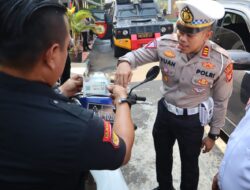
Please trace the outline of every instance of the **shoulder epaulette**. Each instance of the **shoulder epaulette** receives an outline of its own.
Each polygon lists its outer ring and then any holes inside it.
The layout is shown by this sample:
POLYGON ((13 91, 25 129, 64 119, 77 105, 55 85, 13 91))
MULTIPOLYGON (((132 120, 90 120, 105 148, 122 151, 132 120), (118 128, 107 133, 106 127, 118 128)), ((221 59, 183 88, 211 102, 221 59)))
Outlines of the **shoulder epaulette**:
POLYGON ((223 55, 228 58, 229 58, 229 53, 224 49, 218 45, 214 43, 212 43, 211 48, 217 52, 223 55))
POLYGON ((159 39, 164 40, 177 41, 178 41, 177 35, 174 33, 172 34, 168 34, 164 35, 159 39))

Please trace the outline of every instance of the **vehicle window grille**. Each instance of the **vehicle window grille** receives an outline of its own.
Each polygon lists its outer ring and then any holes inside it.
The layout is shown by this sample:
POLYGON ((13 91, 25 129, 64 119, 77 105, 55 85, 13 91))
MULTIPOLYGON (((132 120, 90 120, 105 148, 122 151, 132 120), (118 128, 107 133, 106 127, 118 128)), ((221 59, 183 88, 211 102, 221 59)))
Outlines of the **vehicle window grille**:
POLYGON ((134 34, 140 33, 151 32, 158 32, 159 30, 159 26, 139 26, 137 27, 131 27, 131 33, 134 34))

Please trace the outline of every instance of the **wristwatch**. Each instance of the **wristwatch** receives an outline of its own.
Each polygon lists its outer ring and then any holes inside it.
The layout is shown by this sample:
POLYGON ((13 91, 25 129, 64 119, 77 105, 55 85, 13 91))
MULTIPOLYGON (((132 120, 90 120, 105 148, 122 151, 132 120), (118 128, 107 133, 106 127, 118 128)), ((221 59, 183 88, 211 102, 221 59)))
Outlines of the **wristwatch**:
POLYGON ((119 104, 126 103, 128 103, 130 106, 130 103, 127 98, 120 98, 118 101, 119 104))
POLYGON ((214 140, 214 141, 218 139, 220 135, 218 134, 214 134, 208 133, 208 137, 213 140, 214 140))

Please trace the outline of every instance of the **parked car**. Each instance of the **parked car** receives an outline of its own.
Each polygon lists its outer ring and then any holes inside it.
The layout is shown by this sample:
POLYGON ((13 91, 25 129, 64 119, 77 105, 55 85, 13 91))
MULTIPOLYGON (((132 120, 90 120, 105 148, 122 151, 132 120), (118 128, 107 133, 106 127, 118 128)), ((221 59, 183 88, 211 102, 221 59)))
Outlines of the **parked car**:
POLYGON ((163 17, 157 4, 154 0, 143 0, 139 1, 135 0, 116 0, 109 4, 109 6, 106 6, 105 19, 109 30, 107 32, 108 35, 104 39, 108 39, 109 38, 114 49, 114 56, 119 57, 123 55, 128 51, 137 49, 148 43, 154 39, 163 35, 173 32, 173 24, 163 17))
MULTIPOLYGON (((217 26, 225 28, 233 31, 239 35, 239 37, 233 37, 225 30, 221 33, 222 30, 218 29, 214 31, 214 36, 213 40, 218 44, 227 50, 232 49, 236 49, 245 50, 250 53, 250 1, 244 0, 219 0, 223 5, 225 9, 225 14, 223 18, 217 22, 217 26), (237 40, 240 38, 242 40, 237 40)), ((233 92, 229 102, 226 121, 226 124, 222 131, 223 140, 227 141, 228 137, 232 132, 235 128, 245 113, 245 106, 250 96, 250 71, 242 71, 234 70, 234 77, 233 92)), ((250 58, 245 58, 249 61, 250 58)))

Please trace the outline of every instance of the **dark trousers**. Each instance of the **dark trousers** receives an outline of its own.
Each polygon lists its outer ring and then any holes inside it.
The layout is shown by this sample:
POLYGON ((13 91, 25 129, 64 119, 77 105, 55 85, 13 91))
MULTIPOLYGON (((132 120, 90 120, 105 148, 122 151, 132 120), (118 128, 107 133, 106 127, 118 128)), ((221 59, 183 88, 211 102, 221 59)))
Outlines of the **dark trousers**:
POLYGON ((199 177, 199 173, 198 158, 200 153, 204 129, 201 125, 199 119, 199 115, 197 114, 189 116, 178 116, 168 111, 165 106, 162 98, 158 103, 158 111, 156 119, 153 130, 154 143, 155 147, 156 155, 156 168, 157 180, 159 184, 160 190, 168 190, 172 189, 172 180, 173 150, 173 146, 176 140, 178 142, 181 160, 181 190, 197 190, 198 183, 199 177))

